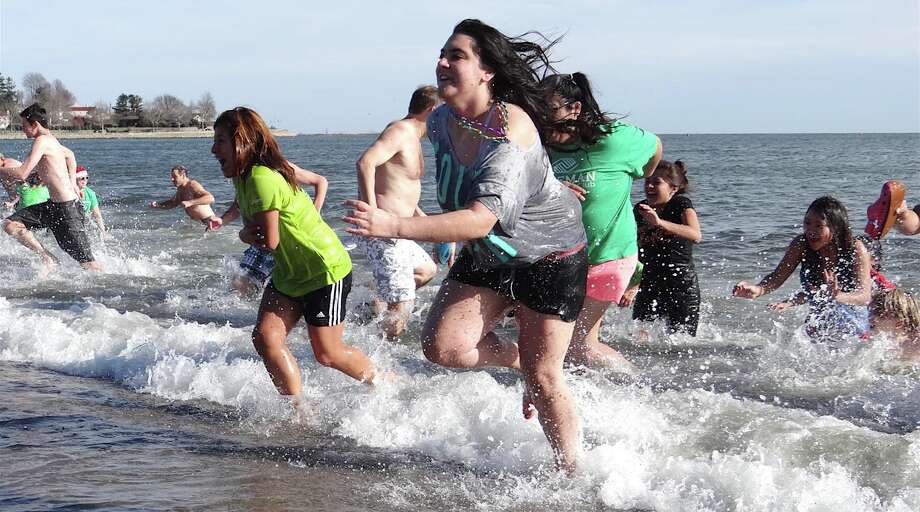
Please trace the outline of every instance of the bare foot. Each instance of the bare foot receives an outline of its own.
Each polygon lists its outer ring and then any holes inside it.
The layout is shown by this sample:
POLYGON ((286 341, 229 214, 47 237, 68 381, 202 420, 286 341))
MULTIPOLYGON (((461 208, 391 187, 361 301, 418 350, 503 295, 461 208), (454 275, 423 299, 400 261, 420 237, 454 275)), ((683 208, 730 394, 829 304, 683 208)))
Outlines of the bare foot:
POLYGON ((522 399, 522 412, 525 419, 528 420, 532 419, 537 413, 534 403, 533 395, 530 387, 526 380, 524 382, 524 387, 522 399))
POLYGON ((394 384, 400 381, 400 377, 397 373, 390 371, 377 372, 373 377, 366 381, 366 384, 372 387, 377 385, 381 385, 394 384))

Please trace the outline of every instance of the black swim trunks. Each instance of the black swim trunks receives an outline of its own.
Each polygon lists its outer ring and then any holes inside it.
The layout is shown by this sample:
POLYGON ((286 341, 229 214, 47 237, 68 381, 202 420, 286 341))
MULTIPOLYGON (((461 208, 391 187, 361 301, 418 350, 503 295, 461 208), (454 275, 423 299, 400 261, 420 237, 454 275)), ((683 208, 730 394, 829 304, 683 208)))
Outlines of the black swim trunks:
POLYGON ((5 220, 20 222, 29 230, 47 228, 51 230, 60 248, 81 264, 94 261, 90 246, 89 240, 85 231, 85 218, 82 203, 76 199, 71 201, 59 203, 48 201, 21 209, 10 216, 5 220))
POLYGON ((572 322, 577 318, 583 306, 585 296, 588 264, 586 251, 583 244, 572 250, 559 253, 553 253, 527 266, 508 268, 484 268, 477 265, 474 257, 464 248, 449 272, 447 278, 472 286, 488 288, 503 296, 520 302, 530 309, 538 313, 559 315, 564 322, 572 322))

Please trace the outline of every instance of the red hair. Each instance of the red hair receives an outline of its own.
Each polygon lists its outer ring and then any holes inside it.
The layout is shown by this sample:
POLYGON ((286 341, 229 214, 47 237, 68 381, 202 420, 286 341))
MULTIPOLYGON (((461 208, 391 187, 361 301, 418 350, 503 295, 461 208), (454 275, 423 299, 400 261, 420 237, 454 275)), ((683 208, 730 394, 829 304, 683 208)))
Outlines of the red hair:
POLYGON ((229 134, 235 150, 234 159, 241 176, 247 174, 254 165, 262 165, 280 173, 293 188, 297 188, 294 169, 283 156, 280 148, 262 117, 254 110, 244 107, 236 107, 219 115, 214 124, 214 129, 224 129, 229 134))

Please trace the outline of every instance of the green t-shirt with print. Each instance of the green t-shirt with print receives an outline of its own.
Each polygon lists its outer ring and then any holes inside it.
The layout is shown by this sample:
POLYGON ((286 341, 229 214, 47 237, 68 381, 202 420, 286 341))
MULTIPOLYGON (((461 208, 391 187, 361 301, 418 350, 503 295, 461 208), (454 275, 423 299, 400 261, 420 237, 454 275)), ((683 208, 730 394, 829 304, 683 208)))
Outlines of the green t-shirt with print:
POLYGON ((21 183, 16 186, 16 192, 19 197, 18 206, 19 209, 26 208, 33 205, 44 203, 50 199, 50 194, 49 189, 45 186, 33 187, 25 183, 21 183))
POLYGON ((553 148, 549 151, 554 173, 559 180, 571 182, 588 190, 582 205, 582 219, 588 241, 588 261, 593 265, 626 257, 638 253, 637 229, 630 199, 633 180, 643 177, 643 168, 656 151, 657 135, 637 127, 616 121, 607 126, 607 133, 594 144, 584 148, 573 145, 553 148))
POLYGON ((292 188, 281 174, 265 166, 257 165, 243 178, 234 178, 233 183, 240 212, 244 220, 252 218, 258 213, 277 209, 279 217, 279 244, 273 252, 275 264, 272 274, 272 283, 280 292, 291 297, 298 297, 341 280, 351 272, 352 264, 349 255, 331 227, 323 221, 310 198, 299 188, 292 188))
POLYGON ((85 213, 89 213, 93 208, 98 207, 98 201, 96 193, 92 189, 87 186, 82 189, 83 195, 82 202, 85 213))

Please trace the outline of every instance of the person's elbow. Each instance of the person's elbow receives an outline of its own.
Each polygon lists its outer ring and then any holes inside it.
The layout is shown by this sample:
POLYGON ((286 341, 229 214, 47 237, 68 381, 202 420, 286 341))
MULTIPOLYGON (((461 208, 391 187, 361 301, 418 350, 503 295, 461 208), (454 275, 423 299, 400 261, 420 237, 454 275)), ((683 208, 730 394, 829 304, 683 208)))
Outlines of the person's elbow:
POLYGON ((270 233, 266 235, 264 242, 264 248, 269 251, 275 251, 280 243, 280 238, 278 233, 270 233))
POLYGON ((464 235, 464 239, 468 240, 484 238, 491 233, 497 221, 497 219, 494 214, 487 210, 472 209, 470 217, 465 224, 464 235))
POLYGON ((692 243, 697 244, 701 243, 702 239, 702 235, 700 230, 696 230, 691 237, 690 240, 692 243))
POLYGON ((376 162, 365 153, 357 160, 356 165, 356 169, 358 174, 363 176, 366 175, 372 175, 376 170, 376 162))

